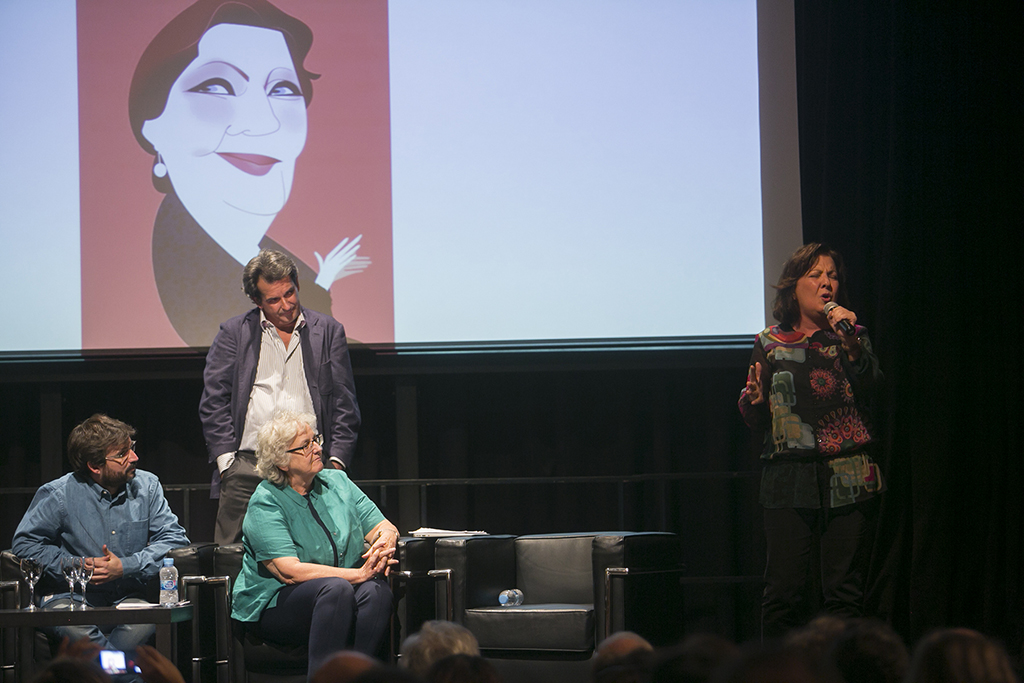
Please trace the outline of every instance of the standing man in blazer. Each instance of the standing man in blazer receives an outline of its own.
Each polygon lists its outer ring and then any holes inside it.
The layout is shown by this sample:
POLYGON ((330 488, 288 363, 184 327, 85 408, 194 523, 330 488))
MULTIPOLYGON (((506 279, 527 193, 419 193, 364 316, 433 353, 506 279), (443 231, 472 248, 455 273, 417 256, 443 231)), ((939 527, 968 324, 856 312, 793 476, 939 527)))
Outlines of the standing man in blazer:
POLYGON ((297 266, 285 253, 263 250, 245 266, 242 277, 243 289, 257 308, 223 322, 208 352, 204 374, 204 389, 198 410, 211 463, 215 463, 210 497, 220 498, 214 540, 219 544, 240 542, 247 501, 261 480, 255 471, 256 431, 280 409, 315 414, 317 431, 324 436, 322 455, 325 466, 346 469, 354 451, 360 420, 344 326, 330 316, 300 306, 297 266))

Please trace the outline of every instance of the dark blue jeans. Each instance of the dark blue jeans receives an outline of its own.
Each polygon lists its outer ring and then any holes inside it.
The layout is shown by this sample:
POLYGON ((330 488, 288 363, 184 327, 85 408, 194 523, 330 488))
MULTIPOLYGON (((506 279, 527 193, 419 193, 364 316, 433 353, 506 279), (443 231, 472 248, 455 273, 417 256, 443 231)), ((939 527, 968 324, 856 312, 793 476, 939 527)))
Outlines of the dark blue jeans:
POLYGON ((257 632, 264 640, 291 645, 307 645, 309 655, 308 673, 311 677, 326 660, 339 650, 354 649, 374 657, 387 630, 392 611, 392 592, 385 579, 376 578, 354 586, 344 579, 328 577, 286 586, 279 591, 276 605, 263 611, 257 624, 257 632))

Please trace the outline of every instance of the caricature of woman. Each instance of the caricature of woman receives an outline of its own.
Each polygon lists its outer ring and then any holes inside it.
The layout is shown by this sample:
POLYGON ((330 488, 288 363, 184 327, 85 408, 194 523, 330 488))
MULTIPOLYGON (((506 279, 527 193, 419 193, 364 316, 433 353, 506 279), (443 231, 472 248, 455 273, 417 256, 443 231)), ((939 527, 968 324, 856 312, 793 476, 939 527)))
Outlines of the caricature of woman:
POLYGON ((289 197, 297 158, 305 146, 307 131, 306 109, 312 100, 312 75, 303 65, 314 36, 307 25, 263 0, 198 0, 167 24, 146 48, 134 72, 129 95, 129 117, 137 141, 155 157, 151 176, 156 189, 166 194, 154 221, 153 262, 157 287, 166 313, 181 338, 191 346, 209 345, 221 322, 252 307, 240 289, 240 268, 262 248, 287 252, 298 265, 302 305, 326 313, 331 313, 330 285, 336 280, 367 268, 370 259, 357 256, 360 238, 345 239, 323 259, 318 252, 319 274, 265 235, 289 197))

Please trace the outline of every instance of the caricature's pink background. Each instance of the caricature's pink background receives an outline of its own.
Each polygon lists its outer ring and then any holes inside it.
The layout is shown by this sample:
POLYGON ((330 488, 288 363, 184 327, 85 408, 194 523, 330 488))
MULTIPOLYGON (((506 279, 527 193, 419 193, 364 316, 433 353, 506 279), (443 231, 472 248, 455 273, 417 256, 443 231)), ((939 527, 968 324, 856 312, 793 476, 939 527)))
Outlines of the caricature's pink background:
MULTIPOLYGON (((371 257, 372 264, 365 272, 337 281, 332 288, 334 316, 343 322, 351 339, 368 342, 394 341, 391 217, 387 3, 374 0, 335 2, 275 0, 276 6, 310 25, 315 37, 305 66, 322 77, 314 81, 306 146, 298 160, 290 199, 267 233, 318 271, 314 250, 324 255, 343 238, 363 234, 360 255, 371 257)), ((129 86, 138 58, 155 34, 191 1, 90 0, 78 3, 83 349, 185 346, 163 312, 152 269, 151 241, 154 216, 163 197, 150 183, 151 157, 139 147, 130 129, 127 107, 129 86)))

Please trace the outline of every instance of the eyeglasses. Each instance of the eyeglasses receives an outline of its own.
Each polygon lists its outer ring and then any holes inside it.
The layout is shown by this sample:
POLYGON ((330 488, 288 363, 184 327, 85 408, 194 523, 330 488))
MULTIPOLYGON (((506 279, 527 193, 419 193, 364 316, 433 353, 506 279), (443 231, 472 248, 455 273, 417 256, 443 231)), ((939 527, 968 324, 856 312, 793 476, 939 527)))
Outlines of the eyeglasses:
POLYGON ((302 446, 292 449, 287 450, 286 453, 300 453, 307 456, 311 455, 313 451, 313 445, 323 446, 323 435, 318 433, 313 436, 309 441, 302 446))
POLYGON ((126 465, 132 452, 135 452, 137 441, 131 441, 128 447, 116 456, 107 456, 104 460, 113 461, 123 466, 126 465))

